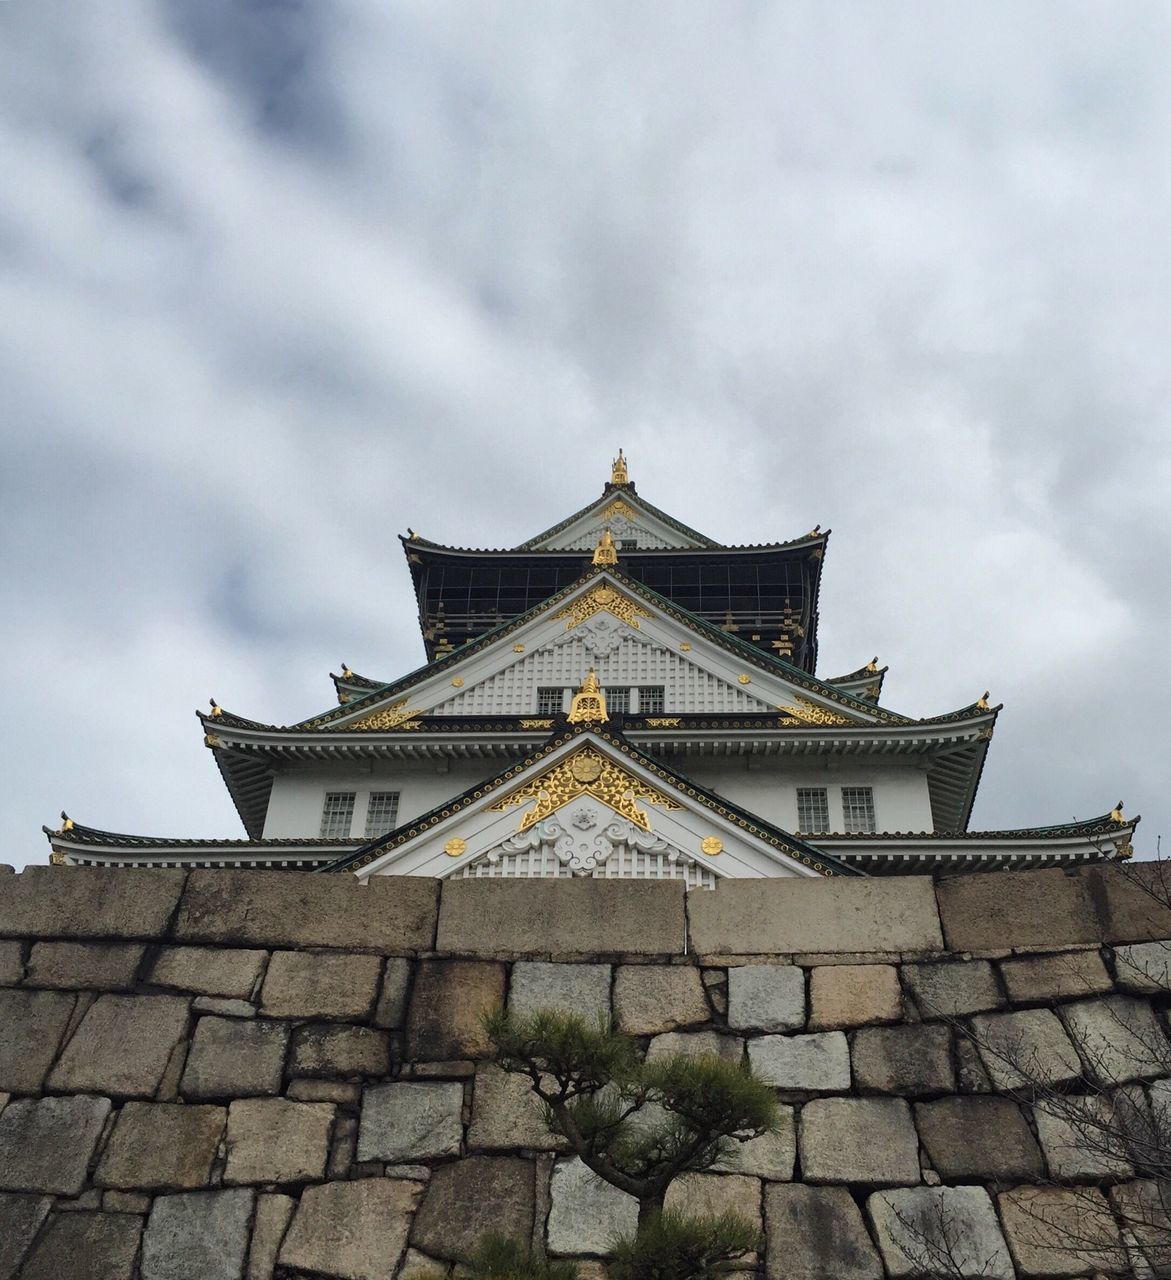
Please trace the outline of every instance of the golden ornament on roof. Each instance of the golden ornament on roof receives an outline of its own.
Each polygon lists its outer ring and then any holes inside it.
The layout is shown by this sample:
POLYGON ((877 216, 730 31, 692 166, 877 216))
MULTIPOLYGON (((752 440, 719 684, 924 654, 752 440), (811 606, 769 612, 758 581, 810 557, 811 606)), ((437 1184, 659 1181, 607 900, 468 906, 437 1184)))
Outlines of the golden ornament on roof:
POLYGON ((702 853, 708 856, 718 856, 723 850, 724 846, 722 840, 715 836, 707 836, 701 841, 700 848, 702 853))
POLYGON ((605 699, 595 672, 591 667, 578 692, 573 697, 568 718, 569 723, 605 723, 608 719, 605 699))
POLYGON ((878 668, 878 658, 877 655, 870 660, 865 669, 869 672, 877 672, 878 668))
POLYGON ((624 457, 623 450, 620 448, 617 458, 613 460, 612 464, 611 485, 625 485, 629 483, 629 479, 627 463, 624 457))
POLYGON ((594 552, 592 561, 594 565, 615 565, 618 561, 617 549, 608 528, 603 531, 594 552))
POLYGON ((975 704, 978 709, 983 710, 990 710, 990 705, 988 701, 990 690, 985 690, 984 692, 975 704))
POLYGON ((1120 800, 1112 810, 1110 814, 1111 820, 1120 825, 1126 821, 1123 814, 1123 801, 1120 800))
POLYGON ((467 848, 467 842, 463 838, 457 837, 453 837, 446 842, 444 846, 444 852, 450 857, 458 857, 465 853, 467 848))

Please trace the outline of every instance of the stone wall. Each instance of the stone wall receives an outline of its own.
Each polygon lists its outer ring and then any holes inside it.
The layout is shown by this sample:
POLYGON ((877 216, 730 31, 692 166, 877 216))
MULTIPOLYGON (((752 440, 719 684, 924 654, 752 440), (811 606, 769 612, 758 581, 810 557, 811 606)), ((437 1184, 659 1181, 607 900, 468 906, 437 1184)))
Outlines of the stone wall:
POLYGON ((739 1149, 719 1171, 679 1179, 670 1204, 736 1209, 763 1224, 768 1250, 760 1265, 772 1280, 872 1280, 923 1274, 898 1246, 903 1223, 940 1211, 972 1258, 958 1273, 1010 1277, 1154 1274, 1118 1230, 1111 1208, 1150 1189, 1123 1160, 1072 1158, 1057 1124, 1005 1089, 1008 1069, 988 1046, 1023 1037, 1043 1072, 1078 1089, 1104 1049, 1135 1107, 1168 1096, 1166 1056, 1149 1052, 1152 1033, 1162 1042, 1171 917, 1135 876, 1107 868, 930 879, 737 881, 685 897, 678 882, 424 880, 209 871, 118 871, 36 868, 17 875, 0 868, 0 1280, 267 1280, 275 1275, 385 1280, 458 1264, 484 1229, 504 1228, 581 1262, 583 1275, 598 1276, 611 1233, 633 1226, 634 1202, 594 1178, 547 1133, 528 1089, 489 1063, 480 1014, 500 1002, 524 1011, 546 1004, 609 1017, 653 1053, 708 1051, 746 1058, 782 1092, 782 1129, 739 1149), (1092 1266, 1038 1240, 1035 1204, 1084 1224, 1098 1205, 1101 1247, 1092 1266))

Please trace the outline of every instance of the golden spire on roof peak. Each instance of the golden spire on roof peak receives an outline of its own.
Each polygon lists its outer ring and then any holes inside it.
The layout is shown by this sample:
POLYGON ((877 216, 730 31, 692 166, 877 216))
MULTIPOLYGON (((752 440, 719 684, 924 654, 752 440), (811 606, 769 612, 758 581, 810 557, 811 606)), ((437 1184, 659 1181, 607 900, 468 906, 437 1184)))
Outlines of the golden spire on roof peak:
POLYGON ((574 695, 568 719, 569 723, 604 723, 609 719, 604 696, 601 690, 596 672, 591 667, 578 692, 574 695))
POLYGON ((629 477, 627 463, 622 448, 612 463, 611 485, 629 485, 629 477))
POLYGON ((618 561, 617 549, 612 538, 609 528, 604 528, 593 554, 592 564, 597 565, 616 565, 618 561))

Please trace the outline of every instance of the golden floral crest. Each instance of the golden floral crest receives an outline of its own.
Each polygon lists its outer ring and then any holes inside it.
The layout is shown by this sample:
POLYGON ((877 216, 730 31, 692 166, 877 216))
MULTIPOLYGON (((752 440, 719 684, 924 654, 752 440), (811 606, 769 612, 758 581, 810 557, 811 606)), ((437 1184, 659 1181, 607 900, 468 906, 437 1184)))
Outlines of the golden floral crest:
POLYGON ((518 830, 524 831, 583 794, 590 795, 645 831, 651 831, 649 816, 635 801, 644 800, 666 809, 678 810, 682 806, 665 793, 589 747, 583 747, 550 769, 507 794, 490 806, 491 812, 503 812, 516 805, 536 802, 532 809, 522 815, 518 830))
POLYGON ((399 728, 417 728, 417 723, 408 723, 421 714, 420 709, 411 709, 407 707, 407 700, 404 698, 364 717, 348 725, 341 726, 342 731, 359 730, 382 731, 399 728))
POLYGON ((629 522, 635 522, 639 513, 622 498, 617 498, 608 505, 601 513, 602 522, 608 522, 620 517, 629 522))
POLYGON ((639 618, 650 618, 651 614, 611 586, 603 583, 554 614, 555 619, 567 618, 566 631, 570 630, 602 611, 608 612, 635 629, 640 629, 639 618))
POLYGON ((840 713, 822 707, 803 697, 795 696, 796 706, 783 705, 778 708, 793 722, 797 723, 828 726, 850 725, 854 722, 840 713))

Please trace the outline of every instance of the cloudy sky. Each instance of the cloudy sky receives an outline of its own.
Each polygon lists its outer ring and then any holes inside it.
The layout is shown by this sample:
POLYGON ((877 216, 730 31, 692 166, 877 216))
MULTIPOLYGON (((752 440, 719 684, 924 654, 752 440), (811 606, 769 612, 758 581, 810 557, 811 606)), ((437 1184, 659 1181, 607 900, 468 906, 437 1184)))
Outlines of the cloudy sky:
POLYGON ((765 541, 832 526, 822 593, 822 675, 851 670, 876 654, 891 666, 885 699, 894 710, 929 716, 970 702, 986 688, 1005 705, 976 806, 976 827, 1048 824, 1103 813, 1120 798, 1142 814, 1140 853, 1171 829, 1166 693, 1171 543, 1171 7, 1159 3, 755 2, 352 0, 8 0, 0 6, 0 380, 5 448, 0 478, 0 635, 5 680, 0 862, 41 862, 59 810, 97 827, 151 834, 243 834, 191 712, 212 696, 241 715, 288 723, 329 706, 338 663, 392 679, 423 656, 398 531, 474 546, 516 544, 596 496, 621 443, 641 494, 722 541, 765 541))

